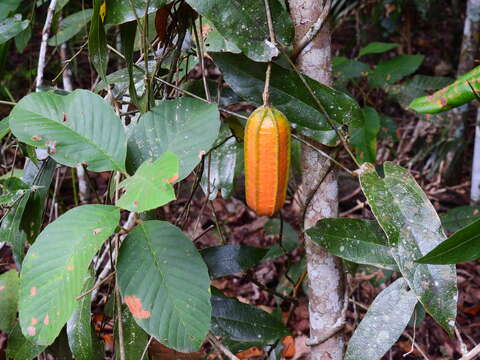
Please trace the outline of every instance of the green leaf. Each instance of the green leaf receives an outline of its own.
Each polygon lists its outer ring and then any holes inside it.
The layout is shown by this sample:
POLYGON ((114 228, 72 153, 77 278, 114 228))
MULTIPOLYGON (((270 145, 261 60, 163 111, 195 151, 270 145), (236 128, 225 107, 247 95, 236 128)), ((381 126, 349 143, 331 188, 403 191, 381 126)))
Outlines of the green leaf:
POLYGON ((424 55, 400 55, 390 60, 379 63, 369 77, 369 82, 371 86, 376 88, 383 87, 389 84, 392 84, 415 72, 422 63, 424 59, 424 55))
POLYGON ((3 218, 0 227, 0 240, 7 242, 11 245, 14 260, 18 269, 20 269, 24 254, 25 244, 27 237, 25 232, 20 227, 22 218, 28 199, 28 194, 24 194, 18 201, 8 212, 3 218))
POLYGON ((0 275, 0 331, 8 332, 15 326, 17 310, 18 300, 19 277, 16 270, 10 270, 0 275))
POLYGON ((75 13, 65 18, 60 22, 58 30, 56 34, 51 37, 48 41, 48 46, 57 46, 68 41, 80 32, 85 29, 86 26, 91 19, 93 14, 93 9, 85 9, 75 13))
POLYGON ((363 164, 360 173, 360 183, 372 211, 380 225, 386 233, 390 246, 397 246, 397 251, 393 255, 402 274, 429 314, 443 327, 448 331, 452 331, 456 315, 457 288, 455 267, 448 265, 429 265, 419 264, 414 261, 427 253, 444 240, 445 236, 438 215, 425 194, 408 171, 390 162, 385 162, 384 167, 385 178, 380 178, 371 164, 363 164))
POLYGON ((100 248, 105 240, 113 233, 120 219, 120 213, 118 208, 105 205, 83 205, 70 210, 48 225, 40 234, 25 258, 20 276, 20 297, 19 306, 20 322, 24 335, 41 345, 48 345, 52 343, 74 311, 77 305, 76 298, 80 293, 83 286, 83 281, 89 265, 94 255, 100 248), (66 234, 69 234, 66 242, 66 234))
POLYGON ((4 19, 5 20, 0 21, 0 45, 6 42, 20 33, 27 28, 30 22, 29 20, 22 20, 21 14, 17 14, 12 17, 4 19))
MULTIPOLYGON (((78 302, 77 306, 73 314, 67 322, 66 332, 68 340, 68 344, 71 351, 76 360, 88 360, 103 359, 103 347, 92 328, 91 323, 91 298, 90 293, 81 298, 78 302)), ((91 274, 87 274, 84 280, 83 288, 81 292, 82 294, 92 289, 94 285, 95 277, 91 274)))
POLYGON ((462 229, 458 231, 436 247, 426 255, 416 261, 419 263, 426 264, 453 264, 480 259, 480 219, 479 219, 462 229))
POLYGON ((161 343, 169 347, 182 352, 192 352, 198 350, 204 340, 209 328, 211 311, 209 290, 210 284, 207 267, 190 239, 178 228, 166 222, 153 220, 140 223, 129 233, 120 250, 117 269, 119 286, 122 294, 123 300, 128 306, 137 323, 148 333, 153 336, 161 343))
POLYGON ((46 203, 49 193, 50 186, 52 182, 57 164, 54 160, 49 157, 39 165, 37 165, 31 161, 25 166, 23 178, 25 182, 39 188, 36 191, 30 194, 22 219, 21 227, 25 232, 27 236, 27 240, 32 243, 40 232, 44 220, 43 216, 45 211, 46 203))
MULTIPOLYGON (((210 93, 212 99, 218 99, 219 94, 218 93, 220 89, 220 93, 219 105, 224 107, 243 101, 232 89, 227 86, 222 86, 219 88, 218 82, 210 80, 207 80, 207 83, 210 93)), ((191 80, 187 81, 182 84, 182 88, 185 90, 203 98, 205 97, 205 88, 202 80, 201 79, 197 80, 191 80)))
POLYGON ((172 184, 178 179, 179 167, 178 158, 172 152, 165 152, 161 157, 154 161, 150 160, 146 160, 137 170, 134 175, 126 179, 119 184, 119 188, 123 188, 125 192, 122 197, 118 200, 117 205, 122 208, 134 212, 144 212, 161 206, 175 199, 175 192, 172 184))
POLYGON ((221 336, 233 341, 250 342, 265 344, 272 343, 284 336, 289 335, 289 332, 281 322, 266 312, 249 305, 240 302, 236 300, 217 296, 212 296, 212 324, 211 331, 217 336, 221 336))
MULTIPOLYGON (((282 244, 276 244, 271 247, 268 252, 262 260, 270 260, 280 256, 282 256, 299 246, 297 234, 290 224, 284 221, 283 225, 282 238, 282 244)), ((273 218, 266 223, 264 228, 266 234, 271 235, 280 235, 280 220, 273 218)))
POLYGON ((20 179, 15 177, 9 177, 4 179, 0 179, 0 205, 11 205, 18 200, 25 194, 35 190, 35 188, 31 188, 20 179))
POLYGON ((396 269, 396 262, 392 255, 395 249, 385 245, 387 241, 383 231, 376 222, 358 219, 348 218, 331 218, 318 221, 315 226, 307 231, 307 234, 317 243, 333 254, 346 260, 361 264, 366 264, 389 269, 396 269))
POLYGON ((455 208, 451 209, 446 213, 440 215, 442 225, 446 231, 453 233, 470 224, 476 220, 480 218, 480 206, 460 206, 455 208))
POLYGON ((235 171, 237 163, 237 154, 240 146, 237 143, 236 139, 232 135, 231 131, 227 125, 222 125, 220 132, 219 138, 214 145, 215 149, 205 158, 203 175, 202 173, 201 186, 211 201, 217 197, 219 191, 224 199, 229 198, 234 190, 234 183, 235 171), (208 192, 210 189, 210 195, 208 192))
MULTIPOLYGON (((101 79, 105 79, 108 65, 107 43, 104 25, 101 18, 100 9, 103 0, 93 0, 93 14, 92 16, 88 39, 88 47, 90 60, 101 79)), ((107 13, 108 11, 108 4, 107 6, 107 13)))
POLYGON ((61 164, 73 167, 81 163, 86 163, 90 171, 125 170, 126 144, 126 135, 120 119, 116 116, 113 110, 100 96, 85 90, 77 90, 66 96, 62 96, 50 93, 33 93, 25 97, 15 106, 10 115, 10 126, 15 136, 21 141, 30 145, 49 148, 51 157, 61 164))
POLYGON ((350 339, 345 357, 345 360, 380 360, 383 356, 399 338, 408 324, 417 303, 417 299, 413 291, 409 291, 406 281, 401 277, 385 289, 378 295, 370 306, 365 316, 360 323, 350 339))
POLYGON ((2 0, 0 3, 0 20, 2 20, 10 15, 10 13, 16 11, 21 2, 21 0, 2 0))
MULTIPOLYGON (((149 340, 148 336, 145 332, 136 322, 128 308, 129 307, 123 306, 122 309, 122 316, 121 314, 122 321, 124 341, 125 359, 141 359, 144 351, 147 346, 149 340)), ((115 332, 116 336, 115 349, 116 353, 119 353, 118 328, 118 322, 116 322, 115 332)), ((148 354, 143 358, 148 360, 148 354)))
POLYGON ((208 32, 207 37, 205 41, 205 50, 208 52, 222 52, 241 53, 241 50, 231 41, 227 40, 221 35, 212 23, 208 21, 204 21, 204 26, 207 25, 208 27, 208 32))
POLYGON ((29 338, 24 337, 19 324, 18 321, 12 331, 8 335, 8 343, 7 347, 6 352, 7 357, 12 359, 19 360, 31 360, 38 356, 41 352, 45 350, 46 346, 37 345, 29 338))
POLYGON ((413 110, 422 113, 434 114, 452 109, 474 100, 480 92, 480 66, 478 66, 458 79, 453 83, 429 96, 420 97, 413 100, 409 107, 413 110))
MULTIPOLYGON (((246 1, 234 3, 229 1, 219 0, 203 1, 205 0, 187 0, 187 3, 199 13, 213 23, 216 29, 225 39, 234 43, 247 56, 254 61, 267 62, 279 54, 278 50, 272 43, 267 40, 269 35, 264 1, 246 1)), ((269 1, 272 18, 276 20, 273 23, 276 40, 284 46, 290 45, 293 39, 294 30, 292 21, 289 14, 281 5, 279 1, 273 0, 269 1)))
POLYGON ((340 78, 347 79, 358 78, 363 76, 367 76, 371 69, 369 65, 365 63, 358 61, 349 59, 345 57, 335 57, 332 61, 332 65, 335 76, 340 78))
POLYGON ((359 57, 369 54, 377 54, 386 52, 396 48, 399 47, 399 43, 391 43, 378 42, 374 42, 370 43, 361 49, 359 53, 359 57))
POLYGON ((6 117, 0 121, 0 140, 1 140, 10 132, 9 117, 6 117))
POLYGON ((150 111, 142 115, 138 123, 134 125, 129 138, 128 147, 127 165, 130 173, 134 171, 147 159, 155 160, 168 151, 172 152, 180 159, 180 172, 179 181, 189 175, 217 138, 220 125, 218 107, 214 104, 207 104, 199 100, 190 98, 181 98, 161 102, 150 111))
POLYGON ((370 107, 364 107, 362 110, 365 121, 363 127, 352 129, 350 142, 355 148, 359 162, 375 162, 376 158, 377 144, 377 136, 380 130, 381 118, 374 108, 370 107))
MULTIPOLYGON (((132 21, 120 25, 120 32, 122 47, 123 52, 127 66, 127 70, 129 87, 129 96, 131 97, 132 101, 138 108, 143 110, 143 108, 140 104, 135 86, 135 72, 140 73, 139 76, 144 77, 144 70, 143 72, 138 69, 134 67, 134 62, 133 55, 134 51, 135 39, 137 28, 137 21, 132 21)), ((109 78, 107 75, 107 81, 109 78)))
POLYGON ((109 24, 119 24, 132 21, 145 16, 145 11, 148 2, 149 5, 147 13, 149 14, 157 10, 163 6, 173 1, 174 0, 107 0, 107 8, 105 22, 109 24))
MULTIPOLYGON (((273 63, 270 87, 270 100, 290 121, 299 125, 318 130, 332 130, 318 106, 296 73, 273 63)), ((228 85, 239 95, 247 101, 259 106, 263 103, 262 98, 266 68, 266 64, 256 63, 240 55, 224 53, 211 54, 215 62, 220 68, 228 85)), ((338 125, 343 124, 351 125, 355 127, 361 127, 363 120, 361 111, 356 101, 346 94, 333 89, 305 76, 306 80, 326 110, 333 122, 338 125)))
POLYGON ((235 274, 252 267, 259 263, 263 258, 268 250, 260 248, 244 245, 222 245, 205 248, 200 252, 209 270, 210 278, 214 279, 228 275, 235 274))

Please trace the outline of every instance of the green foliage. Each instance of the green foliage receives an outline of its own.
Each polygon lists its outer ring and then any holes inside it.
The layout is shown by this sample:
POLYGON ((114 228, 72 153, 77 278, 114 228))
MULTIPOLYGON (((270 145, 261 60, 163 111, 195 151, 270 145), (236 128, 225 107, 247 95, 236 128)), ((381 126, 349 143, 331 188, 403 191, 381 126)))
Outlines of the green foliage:
POLYGON ((480 206, 460 206, 455 208, 451 209, 446 213, 440 215, 440 216, 444 229, 449 232, 455 232, 468 225, 480 218, 480 206))
POLYGON ((322 219, 312 228, 307 230, 307 234, 316 242, 330 252, 342 258, 356 263, 373 265, 378 267, 390 269, 396 269, 396 263, 392 255, 397 250, 386 245, 387 240, 383 231, 376 222, 368 221, 359 219, 340 218, 336 219, 322 219))
MULTIPOLYGON (((275 45, 266 40, 264 35, 268 33, 265 6, 263 1, 254 1, 242 2, 241 5, 232 5, 232 3, 221 0, 204 1, 202 0, 187 0, 187 3, 199 13, 213 23, 216 29, 226 40, 235 44, 248 57, 254 61, 266 62, 277 56, 279 52, 275 45)), ((281 44, 285 46, 290 45, 293 39, 293 25, 289 15, 277 0, 269 0, 272 16, 276 39, 281 44)), ((227 50, 232 48, 226 46, 227 50)))
POLYGON ((150 14, 150 13, 154 12, 163 6, 173 1, 171 0, 106 0, 106 15, 105 22, 109 24, 120 24, 132 21, 138 18, 143 18, 146 13, 150 14), (145 12, 148 3, 149 7, 145 12))
POLYGON ((17 14, 12 17, 4 19, 0 22, 0 44, 3 44, 23 31, 29 26, 30 20, 22 20, 21 14, 17 14))
POLYGON ((126 136, 121 122, 112 109, 101 97, 85 90, 77 90, 66 96, 62 96, 49 93, 33 93, 23 98, 14 108, 10 114, 10 126, 13 133, 20 141, 33 146, 48 148, 51 157, 61 164, 73 167, 80 163, 85 163, 90 171, 125 170, 126 136))
POLYGON ((122 294, 123 302, 127 304, 135 320, 144 330, 166 346, 182 352, 194 352, 201 346, 209 328, 211 311, 209 286, 210 282, 206 265, 191 241, 183 234, 181 230, 166 222, 152 220, 141 223, 130 232, 122 245, 118 261, 118 283, 122 294))
POLYGON ((376 158, 377 142, 377 136, 380 130, 381 120, 379 115, 374 108, 367 107, 362 110, 364 121, 364 125, 360 128, 355 128, 352 132, 350 142, 355 148, 357 153, 357 157, 360 162, 375 162, 376 158))
POLYGON ((20 6, 21 0, 3 0, 0 4, 0 20, 2 20, 6 18, 20 6))
POLYGON ((454 264, 474 260, 480 258, 480 219, 459 230, 446 240, 440 244, 427 254, 416 261, 419 263, 426 264, 454 264))
POLYGON ((369 82, 372 87, 377 88, 386 86, 386 84, 391 84, 402 79, 407 76, 412 74, 419 68, 425 57, 421 55, 400 55, 390 60, 381 62, 380 62, 369 77, 369 82))
POLYGON ((19 278, 17 270, 10 270, 0 275, 0 330, 8 333, 9 331, 13 329, 16 323, 16 318, 18 298, 19 278))
POLYGON ((93 14, 93 9, 84 9, 67 17, 61 21, 58 30, 56 34, 51 37, 48 41, 48 45, 53 46, 58 46, 66 42, 85 29, 88 23, 91 19, 93 14))
POLYGON ((19 316, 23 335, 41 345, 51 345, 67 321, 71 316, 77 306, 76 297, 80 294, 88 267, 94 255, 100 248, 103 243, 113 232, 120 218, 119 209, 112 206, 102 205, 83 205, 69 211, 47 226, 38 237, 25 258, 20 276, 20 287, 19 316), (69 234, 68 241, 65 241, 65 234, 69 234))
POLYGON ((180 169, 179 180, 183 180, 195 167, 217 138, 220 125, 217 105, 204 103, 199 100, 190 98, 179 98, 179 99, 163 101, 148 112, 142 115, 138 123, 133 126, 129 137, 127 163, 128 170, 132 172, 148 159, 155 160, 168 151, 172 152, 180 159, 180 169))
POLYGON ((88 39, 88 45, 90 60, 98 73, 101 79, 105 79, 108 65, 107 43, 104 25, 102 19, 100 12, 101 6, 104 1, 102 0, 93 0, 93 14, 92 16, 88 39))
POLYGON ((399 44, 395 43, 373 42, 371 43, 370 43, 366 46, 360 49, 358 57, 361 57, 368 54, 377 54, 384 53, 399 47, 399 44))
POLYGON ((397 247, 397 251, 392 254, 402 274, 409 285, 425 308, 439 324, 449 332, 453 332, 453 327, 456 314, 456 296, 457 292, 455 267, 447 265, 426 265, 415 263, 417 259, 442 242, 445 238, 438 215, 423 191, 410 174, 404 169, 388 161, 384 166, 384 177, 380 178, 371 164, 364 164, 360 173, 360 181, 362 189, 377 220, 387 236, 389 245, 397 247))
POLYGON ((178 159, 172 152, 165 152, 161 157, 154 161, 146 160, 137 170, 133 176, 127 178, 119 184, 119 188, 123 188, 125 191, 124 195, 118 200, 117 206, 135 212, 144 212, 161 206, 175 199, 175 193, 172 184, 178 179, 179 169, 178 159))
POLYGON ((228 275, 238 273, 259 263, 264 257, 268 250, 245 245, 222 245, 207 248, 202 250, 201 252, 203 259, 207 265, 211 279, 214 279, 228 275))
POLYGON ((408 283, 401 277, 385 289, 378 295, 370 306, 365 316, 359 324, 349 342, 345 358, 345 360, 380 360, 382 357, 399 338, 407 325, 412 315, 418 300, 414 292, 408 289, 408 283))

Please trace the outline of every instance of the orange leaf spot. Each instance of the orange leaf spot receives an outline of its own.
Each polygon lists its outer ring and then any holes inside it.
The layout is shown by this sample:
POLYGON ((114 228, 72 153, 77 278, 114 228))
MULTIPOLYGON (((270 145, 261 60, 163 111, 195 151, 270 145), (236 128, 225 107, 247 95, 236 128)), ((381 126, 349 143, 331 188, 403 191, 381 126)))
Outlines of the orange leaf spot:
POLYGON ((175 175, 170 178, 166 179, 164 179, 164 180, 169 183, 173 183, 174 182, 179 178, 178 174, 175 175))
POLYGON ((0 287, 0 291, 3 291, 5 288, 5 286, 3 285, 1 286, 0 287))
POLYGON ((102 231, 102 229, 100 228, 95 229, 93 230, 93 234, 96 235, 102 231))
POLYGON ((36 332, 36 331, 35 327, 31 326, 27 328, 27 332, 29 336, 35 336, 36 332))
POLYGON ((42 138, 39 136, 33 136, 32 135, 31 140, 36 141, 40 141, 42 138))
POLYGON ((136 199, 133 203, 134 207, 138 207, 139 203, 136 199))
POLYGON ((49 324, 49 318, 48 314, 46 315, 45 316, 43 322, 46 326, 47 325, 49 324))
POLYGON ((34 316, 31 320, 31 324, 34 325, 35 325, 39 322, 38 321, 34 316))
POLYGON ((30 290, 30 296, 35 296, 37 292, 37 289, 34 285, 30 290))
POLYGON ((130 311, 134 317, 140 319, 149 318, 150 316, 150 312, 143 309, 142 308, 142 304, 139 298, 134 296, 127 296, 124 298, 124 302, 128 307, 130 311))
POLYGON ((263 356, 263 351, 261 348, 257 347, 252 347, 250 348, 245 350, 235 355, 240 359, 246 359, 254 357, 258 357, 263 356))
POLYGON ((68 271, 70 271, 74 270, 74 266, 70 265, 68 265, 67 268, 68 271))

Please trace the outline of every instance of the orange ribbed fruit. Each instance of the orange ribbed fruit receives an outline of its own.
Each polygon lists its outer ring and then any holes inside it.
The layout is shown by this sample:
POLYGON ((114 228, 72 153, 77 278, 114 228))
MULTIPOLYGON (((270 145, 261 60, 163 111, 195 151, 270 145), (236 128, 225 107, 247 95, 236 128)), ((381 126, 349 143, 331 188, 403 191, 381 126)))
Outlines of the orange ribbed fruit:
POLYGON ((248 119, 245 130, 244 143, 246 200, 249 207, 259 215, 266 215, 270 216, 277 212, 283 205, 285 201, 289 175, 290 155, 290 126, 286 117, 279 111, 271 107, 263 106, 254 111, 248 119))

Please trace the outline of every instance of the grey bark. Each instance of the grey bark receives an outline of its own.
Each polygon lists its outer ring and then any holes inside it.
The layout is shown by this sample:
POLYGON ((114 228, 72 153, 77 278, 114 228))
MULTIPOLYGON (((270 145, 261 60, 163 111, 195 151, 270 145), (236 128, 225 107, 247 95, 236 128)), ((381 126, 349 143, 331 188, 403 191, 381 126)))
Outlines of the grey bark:
MULTIPOLYGON (((309 306, 311 358, 317 360, 340 360, 343 356, 344 341, 342 331, 338 331, 332 335, 343 322, 344 292, 344 276, 340 260, 327 252, 312 241, 309 237, 305 235, 305 244, 307 252, 307 265, 309 284, 309 306)), ((338 216, 338 189, 336 171, 330 171, 330 162, 309 147, 305 145, 302 149, 302 183, 299 190, 299 197, 303 206, 308 205, 305 210, 304 229, 310 228, 319 220, 323 218, 334 217, 338 216), (322 184, 317 188, 319 181, 324 178, 322 184)), ((331 66, 330 29, 326 23, 315 38, 299 54, 297 58, 297 67, 305 74, 325 84, 330 85, 332 81, 331 74, 331 66)), ((295 27, 295 40, 297 44, 322 13, 323 6, 321 1, 313 0, 289 0, 291 14, 295 27)))
MULTIPOLYGON (((457 72, 457 77, 460 77, 472 69, 476 64, 475 60, 478 53, 480 38, 480 0, 467 0, 466 15, 461 50, 457 72)), ((451 111, 451 136, 456 140, 458 145, 447 154, 445 170, 444 176, 448 184, 453 184, 457 183, 459 167, 462 161, 460 161, 463 151, 463 141, 466 136, 466 130, 468 127, 468 116, 470 105, 466 104, 451 111)))

